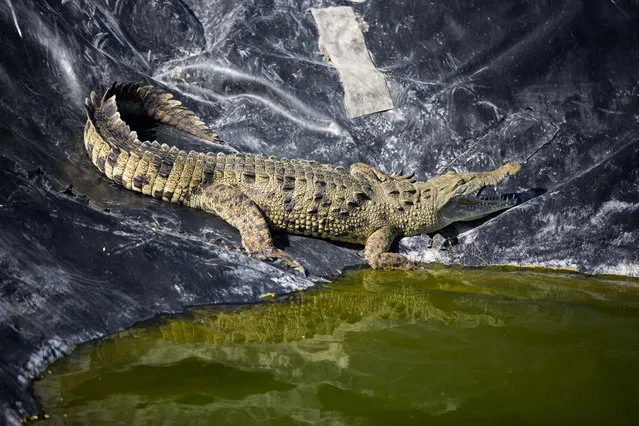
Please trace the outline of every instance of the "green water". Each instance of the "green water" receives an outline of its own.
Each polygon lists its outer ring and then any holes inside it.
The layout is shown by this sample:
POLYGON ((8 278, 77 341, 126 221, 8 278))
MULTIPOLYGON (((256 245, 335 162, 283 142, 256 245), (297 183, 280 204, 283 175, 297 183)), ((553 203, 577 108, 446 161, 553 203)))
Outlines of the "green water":
POLYGON ((120 424, 124 425, 197 424, 205 425, 236 424, 473 425, 638 425, 639 419, 639 283, 635 281, 605 280, 565 274, 439 269, 430 276, 368 271, 351 272, 329 286, 275 302, 245 307, 199 309, 180 317, 166 318, 77 349, 71 356, 55 364, 44 379, 33 384, 52 424, 120 424))

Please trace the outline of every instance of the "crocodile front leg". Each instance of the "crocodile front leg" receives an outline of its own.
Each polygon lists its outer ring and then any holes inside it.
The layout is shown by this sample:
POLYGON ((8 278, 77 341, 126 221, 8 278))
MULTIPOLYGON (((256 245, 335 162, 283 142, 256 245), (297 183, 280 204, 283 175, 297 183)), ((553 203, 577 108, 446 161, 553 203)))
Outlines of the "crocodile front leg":
POLYGON ((384 227, 372 233, 368 238, 365 245, 364 256, 373 269, 408 270, 412 270, 417 269, 417 265, 398 253, 393 253, 388 251, 395 237, 390 228, 384 227))
POLYGON ((304 268, 294 259, 290 255, 274 246, 269 228, 263 214, 255 203, 249 198, 236 186, 225 184, 218 184, 205 187, 200 196, 200 207, 204 210, 215 214, 236 228, 240 233, 244 248, 253 256, 262 260, 280 260, 288 266, 304 274, 304 268))

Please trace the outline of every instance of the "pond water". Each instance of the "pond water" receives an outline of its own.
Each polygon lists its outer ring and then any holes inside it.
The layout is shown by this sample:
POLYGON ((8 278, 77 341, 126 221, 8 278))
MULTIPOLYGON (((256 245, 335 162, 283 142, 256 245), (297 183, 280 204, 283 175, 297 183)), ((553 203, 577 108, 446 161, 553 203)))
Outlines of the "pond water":
POLYGON ((184 315, 160 318, 114 336, 78 348, 68 357, 56 363, 33 387, 50 417, 48 424, 324 424, 389 425, 530 424, 639 425, 637 389, 639 382, 639 282, 556 273, 446 269, 434 269, 431 275, 356 270, 321 288, 258 305, 196 309, 184 315))

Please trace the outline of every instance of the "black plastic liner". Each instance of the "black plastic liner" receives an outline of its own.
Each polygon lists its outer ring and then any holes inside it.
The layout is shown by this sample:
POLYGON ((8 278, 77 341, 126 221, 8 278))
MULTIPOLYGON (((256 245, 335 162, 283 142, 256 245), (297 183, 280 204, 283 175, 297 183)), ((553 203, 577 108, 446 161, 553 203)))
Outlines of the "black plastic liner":
POLYGON ((450 168, 461 172, 493 168, 509 161, 522 161, 522 172, 503 189, 520 194, 521 205, 483 223, 462 224, 444 231, 446 250, 427 249, 428 238, 406 239, 398 247, 418 259, 469 265, 513 264, 569 268, 596 274, 639 275, 639 5, 638 1, 392 1, 339 2, 335 1, 77 0, 64 1, 8 0, 0 3, 0 136, 0 417, 10 422, 39 410, 26 385, 48 362, 78 344, 119 330, 160 313, 179 312, 189 305, 256 302, 263 293, 281 293, 304 288, 347 267, 364 264, 356 248, 303 237, 277 236, 278 245, 299 259, 310 273, 308 279, 238 253, 238 233, 216 217, 132 193, 107 181, 90 162, 82 144, 83 100, 92 89, 102 92, 114 81, 142 81, 172 90, 231 146, 245 151, 347 165, 361 160, 386 170, 415 170, 420 180, 450 168), (349 4, 368 25, 365 39, 375 65, 386 74, 395 109, 350 120, 345 112, 338 72, 325 62, 317 44, 317 30, 309 8, 349 4))

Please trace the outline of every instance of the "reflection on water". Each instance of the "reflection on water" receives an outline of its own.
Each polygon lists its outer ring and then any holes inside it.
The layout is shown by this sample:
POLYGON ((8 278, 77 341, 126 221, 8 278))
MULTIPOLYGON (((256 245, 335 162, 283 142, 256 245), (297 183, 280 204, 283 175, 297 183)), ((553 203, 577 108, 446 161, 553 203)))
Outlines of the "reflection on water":
POLYGON ((81 348, 52 368, 53 374, 33 384, 53 424, 393 424, 577 424, 636 424, 635 390, 639 377, 639 288, 636 282, 611 281, 560 274, 440 269, 429 276, 369 271, 352 272, 322 289, 297 294, 285 300, 253 306, 197 309, 185 316, 159 319, 150 324, 81 348))

